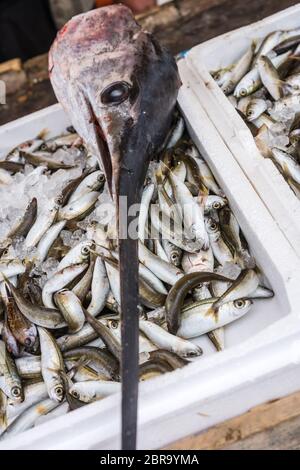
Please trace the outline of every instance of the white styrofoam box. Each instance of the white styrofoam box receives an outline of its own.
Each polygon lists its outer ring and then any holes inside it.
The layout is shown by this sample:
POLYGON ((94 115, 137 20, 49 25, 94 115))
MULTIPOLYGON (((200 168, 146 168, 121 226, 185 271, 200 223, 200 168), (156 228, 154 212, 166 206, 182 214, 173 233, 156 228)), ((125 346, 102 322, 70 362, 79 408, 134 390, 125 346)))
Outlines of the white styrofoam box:
POLYGON ((199 97, 203 107, 249 179, 283 231, 296 252, 300 257, 300 202, 284 178, 270 159, 265 159, 260 153, 248 128, 233 106, 211 76, 210 72, 236 62, 249 47, 253 39, 262 39, 270 32, 280 29, 300 28, 300 6, 299 4, 263 20, 212 39, 193 48, 187 55, 187 63, 194 74, 189 75, 189 83, 199 97))
MULTIPOLYGON (((299 298, 300 264, 291 247, 207 116, 193 91, 184 85, 180 91, 179 104, 187 121, 192 137, 209 164, 226 195, 248 241, 252 252, 274 291, 276 296, 270 300, 256 301, 252 309, 245 317, 226 327, 226 350, 217 354, 206 336, 197 340, 204 350, 203 356, 184 368, 140 384, 138 446, 142 449, 153 449, 165 446, 177 439, 205 429, 224 420, 242 413, 257 404, 289 394, 300 388, 300 306, 299 298)), ((120 447, 120 395, 115 395, 42 424, 16 436, 0 442, 0 449, 116 449, 120 447)), ((0 128, 0 146, 4 148, 36 135, 42 127, 47 127, 53 134, 63 131, 68 124, 61 107, 57 105, 0 128)), ((189 72, 182 60, 179 64, 183 82, 189 72)))
POLYGON ((46 108, 14 121, 0 127, 0 160, 4 158, 9 151, 25 141, 36 138, 41 131, 45 130, 47 133, 47 139, 54 137, 66 129, 70 125, 70 121, 63 112, 60 104, 56 104, 47 108, 46 108))

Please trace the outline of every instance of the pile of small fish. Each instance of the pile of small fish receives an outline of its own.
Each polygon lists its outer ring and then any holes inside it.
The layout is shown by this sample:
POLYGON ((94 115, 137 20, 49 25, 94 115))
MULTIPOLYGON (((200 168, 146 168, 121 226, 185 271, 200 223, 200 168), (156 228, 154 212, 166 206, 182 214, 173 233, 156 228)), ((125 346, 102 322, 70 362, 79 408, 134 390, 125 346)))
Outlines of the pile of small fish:
POLYGON ((295 193, 300 199, 300 29, 273 31, 257 44, 253 42, 249 48, 236 63, 217 71, 211 73, 213 77, 246 123, 255 139, 258 148, 264 157, 272 159, 295 193))
MULTIPOLYGON (((0 197, 4 202, 0 212, 1 256, 0 261, 1 291, 0 335, 0 431, 3 439, 30 428, 47 418, 62 414, 120 391, 120 293, 118 263, 118 243, 116 235, 114 210, 103 173, 95 157, 89 153, 73 129, 69 128, 66 133, 56 138, 46 139, 45 132, 12 150, 0 164, 0 197)), ((237 320, 249 311, 254 299, 271 298, 274 292, 261 284, 262 276, 255 264, 236 219, 206 162, 197 151, 186 132, 183 118, 176 114, 174 126, 160 159, 151 162, 144 188, 136 232, 139 239, 140 279, 140 381, 146 380, 184 366, 192 359, 203 354, 195 339, 207 333, 217 351, 224 348, 224 325, 237 320)))

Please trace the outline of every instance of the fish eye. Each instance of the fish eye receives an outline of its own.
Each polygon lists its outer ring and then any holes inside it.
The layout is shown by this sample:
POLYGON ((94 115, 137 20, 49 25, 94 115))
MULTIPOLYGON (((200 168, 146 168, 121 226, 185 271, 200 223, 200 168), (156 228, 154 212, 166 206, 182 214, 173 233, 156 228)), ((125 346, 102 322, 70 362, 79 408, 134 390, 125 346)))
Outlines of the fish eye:
POLYGON ((97 177, 98 182, 103 183, 101 182, 105 182, 105 176, 102 172, 98 177, 98 179, 97 177))
POLYGON ((81 250, 82 257, 83 256, 85 257, 89 255, 90 251, 90 247, 88 246, 84 246, 81 250))
POLYGON ((12 388, 11 391, 13 397, 18 398, 21 396, 21 389, 18 387, 16 386, 12 388))
POLYGON ((222 207, 221 206, 220 202, 214 202, 213 205, 213 209, 218 210, 222 207))
POLYGON ((116 320, 111 320, 109 324, 112 329, 117 329, 118 327, 118 321, 116 320))
POLYGON ((103 104, 108 105, 118 105, 125 101, 129 96, 130 89, 130 85, 126 82, 120 81, 121 82, 116 82, 110 85, 103 90, 101 94, 101 100, 103 104))
POLYGON ((44 143, 40 146, 40 150, 43 151, 47 150, 48 148, 46 143, 44 143))
POLYGON ((218 227, 216 223, 217 222, 211 222, 210 224, 210 228, 212 231, 216 231, 218 227))
POLYGON ((186 357, 196 357, 198 356, 197 351, 189 351, 186 355, 186 357))
POLYGON ((234 303, 234 306, 239 309, 240 309, 244 308, 246 304, 245 300, 239 299, 238 301, 237 299, 234 303))
POLYGON ((55 200, 55 204, 61 205, 63 202, 63 197, 64 196, 60 195, 56 197, 55 200))
POLYGON ((94 240, 90 240, 87 246, 90 252, 90 250, 95 250, 96 246, 96 244, 94 240))
POLYGON ((26 344, 24 345, 28 347, 32 345, 32 340, 30 338, 26 338, 24 342, 26 344))
POLYGON ((77 399, 79 399, 79 393, 78 392, 74 390, 72 393, 73 397, 77 399))
POLYGON ((252 111, 251 109, 247 111, 247 116, 252 116, 253 114, 253 109, 252 111))
POLYGON ((64 394, 64 390, 62 386, 57 386, 55 389, 55 393, 58 398, 64 397, 63 396, 64 394))
POLYGON ((243 96, 243 97, 247 95, 247 90, 243 88, 243 89, 240 90, 240 95, 243 96))

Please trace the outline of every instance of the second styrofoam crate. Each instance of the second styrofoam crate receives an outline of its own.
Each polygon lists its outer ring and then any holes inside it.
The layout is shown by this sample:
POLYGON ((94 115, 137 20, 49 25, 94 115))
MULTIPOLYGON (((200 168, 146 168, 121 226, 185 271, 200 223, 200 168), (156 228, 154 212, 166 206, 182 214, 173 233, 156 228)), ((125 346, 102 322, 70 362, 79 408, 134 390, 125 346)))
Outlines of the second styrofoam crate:
POLYGON ((210 72, 236 62, 249 47, 253 39, 261 39, 271 32, 277 30, 300 28, 300 4, 251 25, 230 32, 201 44, 192 49, 188 54, 186 60, 192 72, 189 76, 188 83, 199 97, 202 105, 220 134, 251 182, 257 192, 268 208, 295 251, 300 257, 300 201, 271 160, 263 158, 259 151, 249 130, 233 106, 213 79, 210 72))

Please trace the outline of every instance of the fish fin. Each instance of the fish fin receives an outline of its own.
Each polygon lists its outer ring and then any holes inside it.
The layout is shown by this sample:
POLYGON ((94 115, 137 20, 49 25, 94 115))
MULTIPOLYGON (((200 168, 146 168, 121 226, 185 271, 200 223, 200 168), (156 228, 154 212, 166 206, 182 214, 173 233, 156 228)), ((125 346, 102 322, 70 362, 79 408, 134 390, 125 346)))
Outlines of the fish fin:
POLYGON ((46 140, 46 138, 50 131, 48 130, 50 129, 45 128, 43 129, 42 129, 36 137, 36 139, 45 140, 46 140))
POLYGON ((208 316, 212 316, 217 323, 218 319, 218 306, 214 306, 216 305, 214 303, 207 311, 206 313, 205 311, 205 316, 208 317, 208 316))
POLYGON ((62 379, 63 379, 66 389, 69 390, 69 388, 73 385, 72 381, 70 377, 65 371, 61 370, 58 372, 62 379))
POLYGON ((86 356, 82 356, 77 362, 69 371, 69 378, 73 378, 81 367, 87 366, 91 361, 91 360, 86 357, 86 356))
POLYGON ((7 416, 6 412, 4 412, 0 414, 0 429, 5 430, 7 428, 8 424, 7 416))
POLYGON ((207 334, 208 336, 208 337, 218 352, 220 352, 224 350, 225 349, 224 346, 219 339, 217 334, 215 334, 215 329, 207 334))
POLYGON ((269 132, 264 124, 259 130, 257 135, 256 135, 254 139, 257 146, 260 152, 264 158, 271 158, 272 156, 272 150, 270 146, 268 144, 266 137, 268 136, 269 132))

